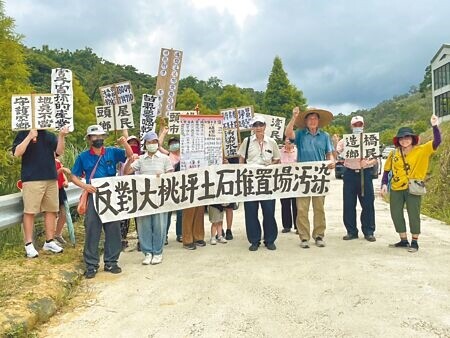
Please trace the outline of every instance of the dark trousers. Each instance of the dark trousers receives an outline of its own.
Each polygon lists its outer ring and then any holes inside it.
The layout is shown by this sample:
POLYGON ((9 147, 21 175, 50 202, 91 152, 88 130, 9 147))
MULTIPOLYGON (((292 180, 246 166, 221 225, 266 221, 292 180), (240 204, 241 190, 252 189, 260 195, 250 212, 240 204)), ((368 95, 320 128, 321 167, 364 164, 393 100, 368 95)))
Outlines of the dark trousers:
POLYGON ((361 171, 352 170, 347 168, 344 173, 343 178, 343 210, 344 208, 343 220, 348 234, 358 236, 356 209, 357 200, 359 200, 362 210, 360 218, 361 222, 361 230, 365 236, 373 235, 375 231, 374 189, 370 169, 363 170, 364 176, 364 197, 361 193, 361 171))
POLYGON ((122 247, 121 244, 121 240, 120 221, 109 222, 107 223, 102 223, 94 207, 92 194, 89 194, 88 201, 88 205, 84 221, 85 229, 85 240, 83 256, 87 269, 99 268, 99 245, 102 229, 105 233, 104 252, 104 263, 111 266, 117 264, 122 247))
POLYGON ((296 230, 297 228, 296 223, 297 213, 296 198, 287 198, 283 199, 280 199, 282 209, 281 210, 282 222, 283 228, 290 229, 292 229, 292 224, 296 230))
POLYGON ((261 225, 258 216, 259 205, 261 204, 263 215, 263 227, 264 235, 263 239, 266 244, 274 243, 277 237, 278 232, 277 228, 277 224, 274 216, 275 212, 275 200, 267 200, 263 201, 258 201, 244 202, 245 218, 247 237, 249 242, 253 244, 257 244, 260 242, 262 233, 261 232, 261 225))
MULTIPOLYGON (((177 210, 176 213, 176 235, 177 237, 181 237, 182 235, 182 210, 177 210)), ((167 229, 166 234, 167 236, 170 227, 172 211, 170 211, 168 212, 167 229)))

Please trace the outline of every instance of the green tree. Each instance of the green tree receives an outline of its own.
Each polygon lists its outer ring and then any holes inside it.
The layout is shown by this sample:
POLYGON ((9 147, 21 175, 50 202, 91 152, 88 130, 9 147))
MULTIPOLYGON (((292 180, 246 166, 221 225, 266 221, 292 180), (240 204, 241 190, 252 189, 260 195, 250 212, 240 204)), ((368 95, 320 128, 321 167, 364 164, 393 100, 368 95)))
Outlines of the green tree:
POLYGON ((11 146, 15 133, 12 132, 11 123, 11 95, 16 94, 24 94, 32 92, 28 80, 29 73, 25 64, 23 46, 20 44, 21 36, 14 32, 14 20, 6 16, 4 10, 4 3, 0 0, 0 99, 0 163, 1 168, 0 173, 0 186, 2 186, 1 193, 10 193, 5 188, 4 184, 9 182, 9 185, 17 180, 19 176, 20 161, 14 159, 11 152, 11 146))
POLYGON ((241 91, 237 86, 233 85, 226 85, 223 90, 223 92, 217 99, 218 106, 220 109, 231 108, 248 105, 254 105, 254 101, 247 95, 241 92, 241 91))
POLYGON ((190 88, 186 88, 177 96, 176 109, 177 110, 181 110, 181 111, 185 110, 189 111, 190 110, 194 110, 194 109, 198 103, 200 107, 200 111, 203 113, 201 105, 201 100, 200 96, 195 90, 190 88))
POLYGON ((298 106, 302 109, 304 109, 306 105, 306 100, 303 96, 303 93, 291 84, 283 67, 280 57, 276 56, 274 60, 272 69, 269 78, 267 87, 264 98, 264 109, 267 114, 278 116, 284 116, 288 118, 291 116, 293 107, 298 106))

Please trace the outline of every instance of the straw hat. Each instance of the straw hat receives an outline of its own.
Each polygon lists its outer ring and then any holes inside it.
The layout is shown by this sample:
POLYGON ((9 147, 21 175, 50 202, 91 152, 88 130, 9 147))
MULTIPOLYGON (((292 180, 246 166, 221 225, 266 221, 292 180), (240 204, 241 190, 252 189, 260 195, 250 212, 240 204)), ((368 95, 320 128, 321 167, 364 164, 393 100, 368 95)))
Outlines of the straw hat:
POLYGON ((321 128, 327 125, 332 121, 333 117, 332 113, 329 111, 321 109, 315 108, 309 108, 305 111, 301 111, 295 121, 295 126, 298 128, 306 128, 305 119, 310 113, 315 113, 319 115, 319 127, 321 128))

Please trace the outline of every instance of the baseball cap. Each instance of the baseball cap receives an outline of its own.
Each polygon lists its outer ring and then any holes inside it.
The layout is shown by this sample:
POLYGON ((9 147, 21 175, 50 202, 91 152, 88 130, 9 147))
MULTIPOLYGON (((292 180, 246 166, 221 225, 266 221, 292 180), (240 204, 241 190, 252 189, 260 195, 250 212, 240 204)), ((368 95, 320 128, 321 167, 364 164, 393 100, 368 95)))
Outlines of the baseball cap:
POLYGON ((157 141, 158 139, 158 135, 153 131, 149 131, 151 132, 147 132, 144 136, 144 139, 143 137, 144 142, 147 141, 152 141, 156 139, 157 141))
POLYGON ((99 125, 92 125, 88 127, 87 130, 86 136, 95 135, 105 135, 106 133, 103 128, 99 125))
POLYGON ((363 123, 364 125, 364 120, 362 116, 356 116, 352 117, 351 121, 351 125, 353 125, 359 122, 363 123))
POLYGON ((252 127, 253 125, 253 124, 257 122, 262 122, 260 123, 266 124, 266 122, 263 116, 257 115, 256 115, 252 118, 251 123, 252 127))

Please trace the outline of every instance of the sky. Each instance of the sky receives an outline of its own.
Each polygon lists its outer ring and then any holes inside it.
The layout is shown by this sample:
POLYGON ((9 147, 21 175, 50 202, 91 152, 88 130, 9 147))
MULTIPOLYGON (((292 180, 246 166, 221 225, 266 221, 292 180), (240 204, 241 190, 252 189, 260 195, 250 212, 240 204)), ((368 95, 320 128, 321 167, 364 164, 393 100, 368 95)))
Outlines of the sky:
POLYGON ((194 76, 201 81, 216 76, 225 83, 265 91, 275 56, 280 57, 290 82, 303 92, 309 106, 329 109, 335 114, 342 113, 347 114, 358 109, 370 109, 382 101, 408 92, 411 87, 419 85, 431 60, 443 43, 449 43, 450 21, 450 2, 433 0, 422 1, 390 0, 194 0, 107 0, 4 0, 6 14, 15 20, 15 32, 24 35, 23 43, 27 46, 40 48, 45 44, 51 48, 75 50, 90 47, 98 56, 115 63, 133 66, 142 72, 156 76, 161 48, 171 48, 184 51, 180 77, 194 76))

